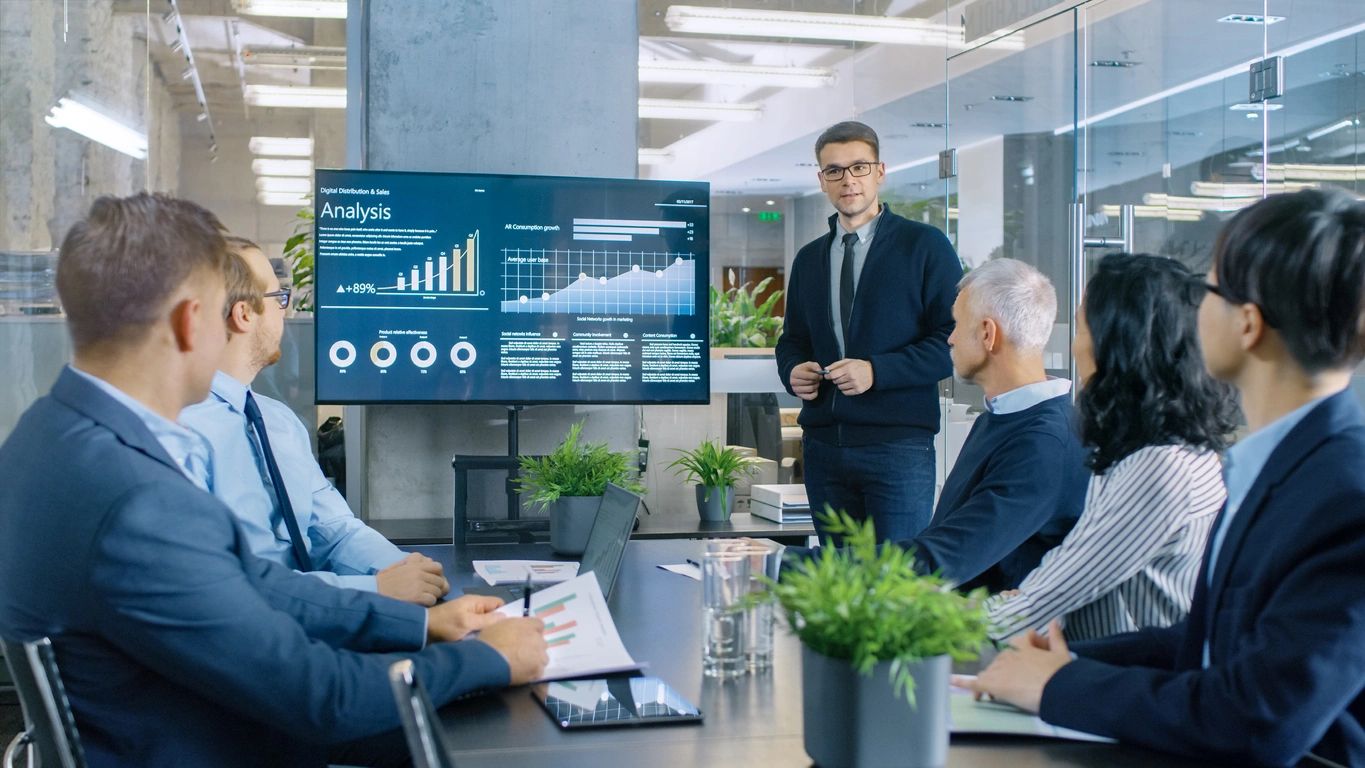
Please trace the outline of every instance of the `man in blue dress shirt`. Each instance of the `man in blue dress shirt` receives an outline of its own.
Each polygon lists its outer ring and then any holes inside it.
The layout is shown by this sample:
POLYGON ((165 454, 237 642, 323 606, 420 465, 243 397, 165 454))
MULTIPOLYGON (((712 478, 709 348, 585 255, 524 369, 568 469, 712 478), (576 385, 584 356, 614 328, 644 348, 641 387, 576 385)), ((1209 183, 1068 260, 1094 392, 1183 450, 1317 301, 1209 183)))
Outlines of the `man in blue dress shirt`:
POLYGON ((346 501, 323 474, 312 452, 310 431, 286 404, 252 391, 250 386, 260 371, 280 360, 285 312, 289 299, 264 252, 248 240, 229 236, 227 323, 230 338, 212 383, 211 396, 181 413, 181 421, 207 438, 212 447, 208 489, 236 514, 254 553, 337 586, 376 592, 393 598, 429 606, 445 595, 449 587, 438 562, 419 554, 406 554, 354 516, 346 501), (266 438, 263 442, 248 418, 248 397, 265 428, 266 438), (288 498, 281 499, 270 472, 277 472, 288 498), (267 446, 275 467, 265 458, 267 446))
POLYGON ((1067 646, 1055 621, 1045 638, 1031 632, 972 681, 959 682, 1038 714, 1050 723, 1184 754, 1259 765, 1365 765, 1365 459, 1365 415, 1350 388, 1352 373, 1365 356, 1365 204, 1340 191, 1311 190, 1268 198, 1239 213, 1218 237, 1198 319, 1203 358, 1211 374, 1239 388, 1249 434, 1227 452, 1227 501, 1210 537, 1188 617, 1178 624, 1067 646))

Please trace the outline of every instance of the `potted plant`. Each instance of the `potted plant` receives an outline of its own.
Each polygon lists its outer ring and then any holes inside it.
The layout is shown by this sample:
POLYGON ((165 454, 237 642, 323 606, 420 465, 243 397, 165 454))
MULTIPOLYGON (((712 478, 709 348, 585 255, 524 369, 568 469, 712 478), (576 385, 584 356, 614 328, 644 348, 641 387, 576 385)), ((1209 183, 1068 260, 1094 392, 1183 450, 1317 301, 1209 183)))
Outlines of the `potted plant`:
POLYGON ((314 258, 313 243, 314 221, 314 212, 312 208, 305 208, 297 211, 294 232, 285 242, 283 255, 290 267, 294 309, 301 312, 313 310, 314 258))
MULTIPOLYGON (((774 315, 774 309, 784 291, 773 290, 761 304, 756 299, 765 291, 773 278, 767 277, 751 288, 748 283, 722 292, 713 286, 710 290, 710 326, 711 344, 713 348, 741 347, 746 348, 765 348, 774 346, 782 330, 783 317, 774 315)), ((731 281, 735 280, 731 272, 731 281)))
POLYGON ((695 489, 698 511, 702 521, 715 522, 727 521, 733 512, 735 497, 733 487, 740 476, 753 474, 757 471, 751 458, 732 447, 721 446, 719 442, 707 440, 693 450, 680 450, 681 456, 669 465, 684 481, 697 483, 695 489))
POLYGON ((829 532, 843 538, 843 547, 823 546, 812 559, 786 565, 780 582, 772 584, 768 599, 775 599, 802 645, 804 747, 820 768, 855 768, 890 765, 927 768, 945 765, 948 745, 948 690, 951 661, 974 659, 987 636, 984 588, 962 595, 941 577, 915 573, 912 553, 894 544, 877 545, 872 522, 857 523, 844 512, 835 513, 827 507, 822 517, 829 532))
POLYGON ((549 510, 551 545, 556 552, 568 555, 582 554, 596 515, 597 508, 609 482, 641 494, 645 489, 636 481, 631 469, 634 455, 624 452, 613 452, 603 443, 588 443, 581 440, 582 422, 572 425, 567 436, 552 453, 542 457, 520 456, 517 489, 536 507, 549 510))

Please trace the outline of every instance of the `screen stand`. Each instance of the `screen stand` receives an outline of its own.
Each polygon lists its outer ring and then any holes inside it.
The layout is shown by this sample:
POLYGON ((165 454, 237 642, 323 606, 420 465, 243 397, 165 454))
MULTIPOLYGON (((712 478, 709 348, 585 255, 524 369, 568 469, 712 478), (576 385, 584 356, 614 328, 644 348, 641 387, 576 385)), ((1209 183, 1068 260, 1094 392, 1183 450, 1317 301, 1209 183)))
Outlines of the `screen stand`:
POLYGON ((451 461, 455 476, 455 492, 452 531, 452 543, 457 546, 467 543, 469 532, 500 534, 502 538, 511 537, 522 543, 534 543, 536 533, 549 532, 549 519, 522 520, 520 516, 520 501, 516 486, 519 475, 519 416, 524 406, 507 406, 507 454, 500 456, 478 455, 455 455, 451 461), (468 481, 470 471, 506 471, 505 493, 507 501, 506 518, 502 520, 479 519, 471 521, 468 516, 468 481))

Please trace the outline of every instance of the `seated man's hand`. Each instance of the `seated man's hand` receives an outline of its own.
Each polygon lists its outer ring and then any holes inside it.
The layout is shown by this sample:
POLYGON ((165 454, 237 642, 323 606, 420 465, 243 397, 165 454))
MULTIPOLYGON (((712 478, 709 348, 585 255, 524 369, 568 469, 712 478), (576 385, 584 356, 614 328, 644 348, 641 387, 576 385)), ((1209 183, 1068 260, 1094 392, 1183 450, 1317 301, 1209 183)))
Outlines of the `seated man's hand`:
POLYGON ((396 563, 378 572, 376 579, 379 594, 396 599, 425 606, 432 606, 449 591, 448 581, 444 578, 441 564, 422 554, 413 553, 396 563))
POLYGON ((500 598, 483 595, 465 595, 454 600, 436 606, 428 610, 428 642, 456 641, 462 639, 472 632, 481 631, 507 618, 495 611, 504 604, 500 598))
POLYGON ((499 652, 508 662, 511 674, 510 685, 520 685, 540 678, 548 662, 548 647, 543 635, 544 622, 535 618, 511 618, 499 622, 480 633, 479 640, 489 645, 499 652))
POLYGON ((853 396, 861 394, 871 389, 874 383, 874 374, 872 365, 869 361, 854 359, 843 359, 829 365, 828 379, 837 386, 843 394, 853 396))
POLYGON ((1002 649, 989 666, 974 679, 954 676, 952 684, 974 691, 978 698, 984 695, 1013 705, 1031 713, 1039 712, 1043 689, 1052 676, 1072 659, 1059 623, 1055 620, 1050 623, 1047 638, 1032 630, 1022 637, 1016 637, 1007 649, 1002 649))
POLYGON ((790 374, 789 380, 793 393, 802 400, 813 400, 817 397, 822 378, 821 369, 817 362, 809 361, 800 364, 793 368, 790 374))

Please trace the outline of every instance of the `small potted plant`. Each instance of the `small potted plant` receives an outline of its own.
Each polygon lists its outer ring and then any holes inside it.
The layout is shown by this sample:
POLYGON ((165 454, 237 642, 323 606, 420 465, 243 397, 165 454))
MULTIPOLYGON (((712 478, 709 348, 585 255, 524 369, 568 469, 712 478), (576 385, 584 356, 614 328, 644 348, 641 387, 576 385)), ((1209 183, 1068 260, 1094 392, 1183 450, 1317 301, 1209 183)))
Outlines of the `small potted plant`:
POLYGON ((644 489, 636 480, 631 467, 633 456, 626 452, 613 452, 603 443, 590 443, 581 441, 582 421, 571 426, 568 435, 553 452, 545 456, 520 456, 517 489, 536 507, 549 510, 551 547, 557 552, 568 555, 582 554, 602 497, 609 482, 638 493, 643 493, 644 489))
MULTIPOLYGON (((751 288, 749 283, 722 291, 712 286, 710 290, 710 326, 711 344, 713 348, 769 348, 774 346, 782 331, 783 317, 775 314, 776 305, 784 292, 780 290, 771 291, 761 303, 757 298, 766 291, 773 278, 767 277, 751 288)), ((733 269, 730 273, 730 282, 735 282, 733 269)))
POLYGON ((802 646, 804 748, 820 768, 852 768, 892 765, 920 768, 936 768, 946 763, 949 733, 948 691, 951 661, 974 659, 987 636, 984 588, 963 595, 939 576, 915 573, 912 553, 894 544, 877 545, 872 522, 857 523, 844 512, 835 513, 827 507, 822 517, 829 532, 843 538, 843 547, 823 546, 812 559, 785 564, 780 582, 772 584, 768 599, 775 599, 802 646))
POLYGON ((719 522, 728 520, 733 512, 735 497, 733 487, 741 476, 754 474, 757 470, 751 458, 732 447, 721 446, 718 441, 708 441, 689 451, 679 451, 682 455, 668 466, 686 481, 698 483, 695 488, 698 512, 702 521, 719 522))

